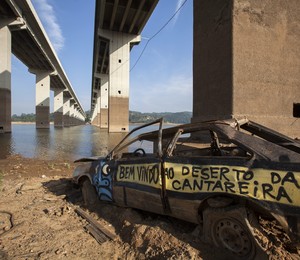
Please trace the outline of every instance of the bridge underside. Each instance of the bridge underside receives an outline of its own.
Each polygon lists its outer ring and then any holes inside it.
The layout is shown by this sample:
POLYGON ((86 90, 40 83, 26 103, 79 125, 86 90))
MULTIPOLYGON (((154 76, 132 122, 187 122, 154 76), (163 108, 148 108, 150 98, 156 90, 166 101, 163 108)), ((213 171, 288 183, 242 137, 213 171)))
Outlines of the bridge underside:
POLYGON ((108 128, 108 132, 127 132, 129 123, 129 80, 130 58, 130 51, 134 45, 140 43, 140 34, 158 2, 158 0, 139 0, 119 1, 97 0, 96 4, 94 40, 93 73, 92 87, 91 106, 92 123, 102 128, 108 128))
MULTIPOLYGON (((50 91, 58 92, 63 92, 65 100, 69 100, 69 107, 67 112, 63 112, 70 117, 69 124, 59 119, 63 117, 56 117, 55 126, 64 126, 84 123, 85 119, 85 113, 80 104, 73 90, 53 48, 30 1, 24 0, 17 1, 11 0, 1 0, 0 5, 0 103, 0 133, 11 132, 11 54, 13 54, 22 62, 27 66, 30 72, 36 75, 36 128, 49 128, 49 115, 50 91)), ((62 99, 54 98, 54 113, 58 112, 63 109, 57 103, 62 99)))

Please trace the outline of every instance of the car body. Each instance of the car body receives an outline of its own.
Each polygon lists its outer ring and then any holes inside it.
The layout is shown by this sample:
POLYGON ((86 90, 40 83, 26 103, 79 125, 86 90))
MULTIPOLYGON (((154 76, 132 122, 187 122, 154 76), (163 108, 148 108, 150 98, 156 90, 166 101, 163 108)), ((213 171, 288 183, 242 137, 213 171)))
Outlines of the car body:
MULTIPOLYGON (((295 243, 299 243, 300 233, 300 144, 294 140, 242 117, 239 121, 235 119, 179 125, 168 128, 163 128, 161 119, 134 129, 105 157, 84 158, 77 161, 82 163, 75 169, 73 179, 76 184, 80 184, 85 180, 89 180, 94 187, 100 200, 108 201, 121 206, 130 207, 171 216, 191 222, 203 224, 205 220, 204 211, 209 207, 213 209, 218 208, 230 207, 234 205, 249 209, 257 215, 264 215, 275 218, 281 225, 295 243), (157 130, 146 132, 147 127, 153 127, 157 124, 157 130), (135 134, 140 130, 142 134, 135 134)), ((237 250, 239 255, 249 257, 246 253, 237 250)), ((232 246, 226 244, 225 247, 236 251, 232 246)), ((232 225, 237 222, 241 220, 234 220, 232 225)))

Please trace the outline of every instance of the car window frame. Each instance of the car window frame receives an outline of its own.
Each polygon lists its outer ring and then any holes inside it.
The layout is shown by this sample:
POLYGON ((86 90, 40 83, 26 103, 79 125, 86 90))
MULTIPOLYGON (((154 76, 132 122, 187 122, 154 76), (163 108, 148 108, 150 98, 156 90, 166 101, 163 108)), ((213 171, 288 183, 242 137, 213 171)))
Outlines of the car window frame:
MULTIPOLYGON (((144 139, 147 140, 147 138, 142 138, 150 134, 148 132, 140 134, 135 137, 131 139, 129 139, 132 134, 137 131, 143 128, 145 128, 152 125, 159 124, 157 146, 157 150, 159 158, 161 158, 163 154, 162 149, 162 134, 163 122, 163 118, 161 118, 154 121, 137 127, 132 130, 120 141, 118 145, 116 145, 113 149, 107 156, 107 160, 112 160, 116 154, 136 141, 144 139), (130 140, 127 143, 126 140, 130 140)), ((154 146, 156 142, 154 140, 154 146)), ((154 131, 152 132, 158 132, 156 131, 158 130, 154 131)))
MULTIPOLYGON (((199 131, 209 131, 209 132, 214 134, 214 138, 220 139, 218 138, 222 137, 233 144, 240 148, 246 152, 250 155, 245 157, 243 156, 224 156, 220 155, 220 156, 216 155, 202 156, 195 156, 195 158, 217 158, 238 159, 243 159, 247 161, 253 160, 255 156, 255 152, 250 149, 246 146, 239 142, 230 138, 223 133, 217 129, 216 129, 208 127, 206 128, 199 129, 199 131)), ((173 138, 169 143, 165 152, 165 156, 168 158, 175 157, 183 157, 181 156, 175 156, 171 154, 174 150, 176 146, 176 142, 180 139, 181 135, 188 134, 190 134, 196 131, 189 131, 185 132, 183 128, 179 128, 176 133, 175 133, 173 138)))

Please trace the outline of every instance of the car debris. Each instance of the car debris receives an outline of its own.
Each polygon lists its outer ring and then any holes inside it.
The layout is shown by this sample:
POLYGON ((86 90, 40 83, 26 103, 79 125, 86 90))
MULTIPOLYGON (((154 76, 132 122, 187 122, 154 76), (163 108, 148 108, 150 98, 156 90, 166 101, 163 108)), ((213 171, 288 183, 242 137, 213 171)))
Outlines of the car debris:
POLYGON ((116 235, 111 232, 98 222, 80 208, 76 208, 75 211, 77 214, 89 222, 89 224, 86 228, 91 235, 95 238, 97 242, 101 244, 109 239, 114 240, 116 237, 116 235))
POLYGON ((93 205, 100 200, 114 203, 119 206, 130 207, 174 217, 202 225, 204 240, 216 246, 228 250, 243 259, 258 258, 267 252, 261 241, 261 236, 268 237, 259 226, 259 217, 277 221, 288 235, 293 246, 300 247, 300 144, 292 139, 247 119, 239 119, 221 120, 187 124, 163 129, 162 119, 135 128, 105 157, 82 158, 75 162, 80 162, 73 174, 73 182, 81 188, 85 204, 93 205))

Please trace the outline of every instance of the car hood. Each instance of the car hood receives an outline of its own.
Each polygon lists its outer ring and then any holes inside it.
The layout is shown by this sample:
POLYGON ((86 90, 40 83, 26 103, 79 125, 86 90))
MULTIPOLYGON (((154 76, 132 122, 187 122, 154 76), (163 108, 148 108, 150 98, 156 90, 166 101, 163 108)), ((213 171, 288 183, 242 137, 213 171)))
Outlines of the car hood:
POLYGON ((89 162, 101 160, 105 159, 105 157, 101 157, 96 156, 92 157, 86 157, 75 160, 74 163, 81 162, 89 162))

